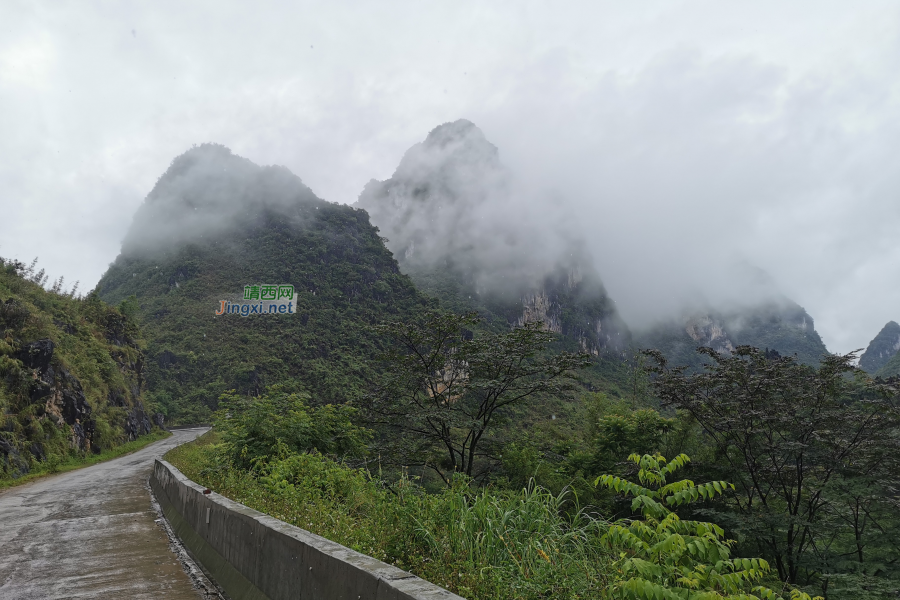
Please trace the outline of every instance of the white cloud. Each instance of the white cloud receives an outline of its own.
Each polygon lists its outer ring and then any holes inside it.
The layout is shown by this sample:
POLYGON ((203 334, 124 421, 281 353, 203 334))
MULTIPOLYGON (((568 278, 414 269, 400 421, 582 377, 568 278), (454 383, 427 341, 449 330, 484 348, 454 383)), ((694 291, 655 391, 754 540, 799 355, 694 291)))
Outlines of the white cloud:
POLYGON ((28 260, 39 254, 50 273, 91 286, 114 257, 134 210, 172 159, 195 143, 216 141, 257 162, 285 164, 322 198, 351 203, 369 178, 388 178, 405 150, 438 124, 463 117, 473 120, 500 149, 502 159, 537 186, 559 190, 593 234, 608 288, 632 321, 654 314, 685 283, 718 277, 706 256, 744 257, 772 273, 784 290, 813 314, 830 350, 848 350, 865 344, 897 311, 898 169, 896 163, 900 7, 889 1, 835 2, 760 2, 736 4, 707 1, 623 3, 615 2, 296 3, 160 2, 145 4, 2 4, 0 51, 0 254, 28 260))

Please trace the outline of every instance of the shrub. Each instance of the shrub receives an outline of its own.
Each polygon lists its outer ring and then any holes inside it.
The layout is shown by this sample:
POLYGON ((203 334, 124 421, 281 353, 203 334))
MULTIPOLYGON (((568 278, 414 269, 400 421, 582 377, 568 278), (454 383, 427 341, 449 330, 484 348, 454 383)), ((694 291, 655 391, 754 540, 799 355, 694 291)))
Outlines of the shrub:
MULTIPOLYGON (((609 590, 614 598, 642 600, 719 600, 775 600, 781 598, 774 591, 757 583, 769 575, 771 569, 764 559, 730 558, 730 548, 734 542, 725 538, 722 528, 712 523, 683 520, 668 507, 678 507, 703 499, 711 499, 735 487, 723 480, 697 485, 687 479, 667 484, 667 478, 691 460, 682 454, 667 462, 663 455, 632 455, 628 458, 639 466, 639 485, 612 475, 599 476, 595 483, 633 497, 632 510, 641 513, 643 519, 622 521, 612 525, 604 537, 610 547, 620 552, 619 569, 627 579, 616 581, 609 590)), ((790 598, 798 600, 811 600, 808 594, 792 589, 790 598)))
POLYGON ((257 397, 238 395, 233 390, 220 396, 219 410, 215 413, 215 425, 221 436, 225 455, 239 468, 251 468, 269 460, 314 450, 338 457, 362 455, 371 436, 369 431, 351 424, 356 410, 346 405, 327 405, 315 409, 308 406, 309 394, 286 392, 282 386, 272 386, 264 395, 257 397))

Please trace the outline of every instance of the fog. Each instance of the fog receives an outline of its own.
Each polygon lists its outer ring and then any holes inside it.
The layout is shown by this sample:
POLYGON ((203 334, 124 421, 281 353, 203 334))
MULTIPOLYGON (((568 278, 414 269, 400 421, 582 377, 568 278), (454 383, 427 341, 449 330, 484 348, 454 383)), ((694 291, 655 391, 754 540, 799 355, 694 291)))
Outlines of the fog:
POLYGON ((290 217, 293 223, 302 223, 317 209, 314 205, 318 199, 300 179, 284 167, 270 166, 262 167, 234 154, 222 145, 204 144, 193 148, 176 158, 154 186, 138 209, 122 243, 122 254, 147 256, 192 242, 233 237, 236 229, 261 222, 267 212, 290 217))
POLYGON ((195 144, 217 142, 258 164, 285 165, 325 200, 353 203, 368 181, 389 179, 407 150, 439 124, 466 117, 480 128, 513 178, 521 213, 584 238, 610 294, 632 327, 699 303, 736 304, 782 292, 809 310, 829 350, 841 352, 864 346, 900 308, 900 221, 897 112, 900 51, 900 8, 894 2, 819 2, 726 4, 725 2, 644 2, 638 8, 617 3, 386 3, 256 4, 225 3, 81 4, 74 8, 3 2, 0 16, 0 256, 39 261, 51 276, 92 286, 117 254, 137 208, 173 159, 195 144), (769 274, 765 286, 744 275, 749 267, 769 274))
POLYGON ((573 269, 583 270, 591 264, 579 228, 572 223, 576 215, 567 211, 559 211, 552 197, 523 185, 520 177, 504 165, 497 149, 471 121, 460 119, 434 128, 424 141, 413 145, 404 155, 390 180, 368 182, 355 206, 368 210, 372 223, 380 228, 387 245, 407 272, 442 270, 449 266, 473 284, 476 292, 510 296, 515 299, 542 286, 546 277, 563 274, 573 269))

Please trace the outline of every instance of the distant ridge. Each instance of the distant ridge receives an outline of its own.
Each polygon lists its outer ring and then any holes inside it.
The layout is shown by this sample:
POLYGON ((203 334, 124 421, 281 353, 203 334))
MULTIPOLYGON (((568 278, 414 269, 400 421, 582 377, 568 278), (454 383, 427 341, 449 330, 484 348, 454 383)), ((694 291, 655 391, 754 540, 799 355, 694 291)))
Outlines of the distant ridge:
POLYGON ((874 374, 884 367, 900 350, 900 325, 894 321, 889 321, 869 344, 864 353, 860 356, 859 365, 862 369, 871 374, 874 374))
POLYGON ((652 328, 636 333, 637 344, 643 348, 655 348, 661 351, 673 366, 688 366, 696 368, 703 364, 705 358, 695 352, 700 345, 710 347, 721 353, 729 353, 740 345, 748 345, 764 349, 775 350, 785 356, 796 356, 798 361, 805 364, 817 365, 827 350, 814 326, 814 320, 803 308, 794 302, 782 297, 777 300, 763 302, 751 307, 727 311, 706 310, 693 312, 679 320, 674 319, 657 325, 652 328))

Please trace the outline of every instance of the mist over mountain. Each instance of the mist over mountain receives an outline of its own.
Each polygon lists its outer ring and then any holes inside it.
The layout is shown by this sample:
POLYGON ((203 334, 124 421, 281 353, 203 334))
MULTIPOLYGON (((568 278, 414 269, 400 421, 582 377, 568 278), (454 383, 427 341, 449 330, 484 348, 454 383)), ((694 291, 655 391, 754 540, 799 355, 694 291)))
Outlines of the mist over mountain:
POLYGON ((122 243, 122 254, 145 254, 189 243, 199 242, 204 238, 220 238, 239 224, 244 227, 262 223, 268 215, 282 215, 294 221, 303 220, 310 215, 301 208, 320 201, 306 185, 286 168, 277 166, 259 166, 245 158, 234 155, 228 148, 215 144, 202 144, 175 158, 168 169, 158 180, 134 216, 132 225, 122 243))
POLYGON ((604 287, 571 215, 524 187, 501 162, 498 149, 486 139, 482 131, 466 119, 440 125, 406 152, 390 180, 368 182, 355 205, 366 210, 385 237, 387 247, 393 252, 403 272, 409 274, 419 289, 438 297, 458 310, 475 309, 513 325, 540 320, 550 329, 577 341, 583 349, 597 354, 604 349, 621 351, 630 344, 630 334, 604 287))
POLYGON ((367 326, 390 319, 407 318, 426 304, 384 246, 364 211, 320 200, 294 175, 282 167, 260 167, 218 145, 207 144, 193 148, 174 160, 138 210, 119 255, 99 283, 102 298, 116 302, 134 295, 140 307, 139 319, 148 342, 145 374, 152 403, 173 422, 197 422, 207 420, 221 393, 231 389, 253 394, 276 382, 311 394, 315 403, 343 402, 360 395, 370 374, 368 363, 380 350, 367 326), (293 285, 296 296, 295 314, 255 315, 216 314, 223 301, 241 301, 244 286, 259 284, 293 285))
MULTIPOLYGON (((499 151, 472 122, 461 120, 439 126, 406 152, 390 180, 368 182, 356 205, 367 210, 387 241, 403 272, 409 274, 419 289, 438 297, 459 310, 474 308, 515 324, 541 319, 551 329, 580 340, 583 349, 624 351, 632 345, 631 333, 619 316, 618 308, 608 295, 595 264, 609 262, 609 257, 594 257, 582 233, 586 228, 577 209, 559 198, 530 189, 500 161, 499 151)), ((664 297, 644 298, 642 303, 657 303, 657 319, 630 324, 636 331, 634 346, 661 349, 673 363, 699 366, 698 346, 709 346, 726 353, 738 345, 748 344, 796 356, 802 361, 814 365, 827 351, 809 314, 785 295, 766 272, 725 252, 692 265, 693 280, 672 282, 670 293, 664 297)), ((636 289, 645 274, 636 271, 630 275, 636 289)))
POLYGON ((780 354, 795 356, 800 363, 818 365, 827 350, 815 328, 813 319, 803 308, 786 298, 777 301, 772 301, 737 310, 723 311, 713 309, 697 310, 635 333, 636 342, 640 347, 659 349, 674 366, 686 365, 697 368, 704 364, 704 358, 696 353, 697 346, 710 347, 721 353, 729 353, 742 344, 776 351, 780 354))
POLYGON ((721 353, 729 353, 741 344, 776 351, 783 355, 795 355, 801 363, 817 365, 827 350, 814 325, 814 320, 805 309, 783 294, 769 275, 762 270, 744 261, 737 261, 731 265, 729 277, 713 295, 696 293, 693 305, 687 305, 682 311, 635 330, 636 344, 643 348, 655 348, 661 351, 673 365, 701 366, 705 358, 695 353, 698 346, 709 346, 721 353))

